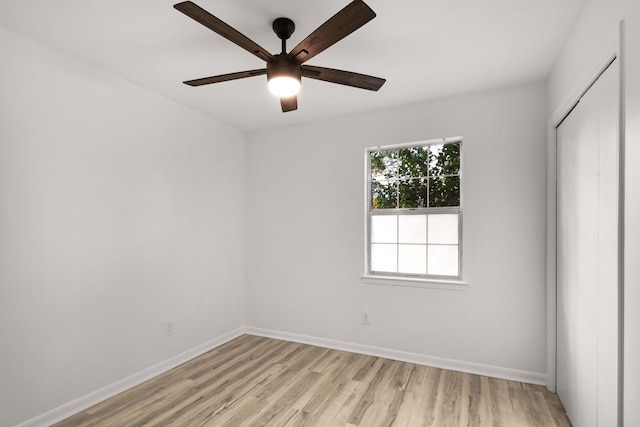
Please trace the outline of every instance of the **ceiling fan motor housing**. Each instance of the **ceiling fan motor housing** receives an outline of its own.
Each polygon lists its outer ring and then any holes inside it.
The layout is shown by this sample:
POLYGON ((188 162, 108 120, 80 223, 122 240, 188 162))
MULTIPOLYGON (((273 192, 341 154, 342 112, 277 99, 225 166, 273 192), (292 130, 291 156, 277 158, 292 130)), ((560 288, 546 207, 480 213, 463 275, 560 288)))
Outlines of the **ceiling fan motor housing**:
POLYGON ((275 54, 273 60, 267 62, 267 79, 270 80, 275 77, 290 77, 300 81, 301 79, 301 64, 296 60, 290 57, 286 54, 275 54))

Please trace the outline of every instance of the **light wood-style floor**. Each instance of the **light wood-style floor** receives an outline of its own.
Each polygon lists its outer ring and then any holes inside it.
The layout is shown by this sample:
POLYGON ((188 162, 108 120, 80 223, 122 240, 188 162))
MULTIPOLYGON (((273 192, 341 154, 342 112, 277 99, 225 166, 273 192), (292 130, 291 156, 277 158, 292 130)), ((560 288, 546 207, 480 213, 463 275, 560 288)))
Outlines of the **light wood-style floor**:
POLYGON ((330 427, 423 426, 448 427, 473 426, 510 427, 544 426, 570 426, 560 401, 543 387, 428 367, 380 358, 248 335, 244 335, 157 377, 58 423, 55 427, 80 426, 312 426, 330 427))

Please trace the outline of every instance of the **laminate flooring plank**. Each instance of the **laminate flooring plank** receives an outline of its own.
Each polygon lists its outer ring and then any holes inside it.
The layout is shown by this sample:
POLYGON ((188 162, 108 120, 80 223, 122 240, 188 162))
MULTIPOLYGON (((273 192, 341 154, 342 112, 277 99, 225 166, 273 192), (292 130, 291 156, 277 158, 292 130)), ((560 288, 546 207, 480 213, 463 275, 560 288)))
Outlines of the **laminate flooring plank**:
POLYGON ((299 396, 308 385, 318 381, 320 374, 312 371, 306 371, 304 374, 297 376, 284 388, 275 396, 270 401, 266 406, 253 417, 247 420, 241 419, 238 423, 226 423, 225 426, 231 427, 235 426, 239 427, 245 425, 245 421, 247 421, 252 425, 258 426, 277 425, 274 420, 280 413, 285 412, 296 401, 299 396))
POLYGON ((358 396, 363 393, 368 385, 361 382, 350 380, 328 401, 328 405, 322 411, 307 415, 307 419, 312 422, 303 425, 332 426, 342 426, 346 424, 358 401, 358 396))
POLYGON ((225 369, 239 359, 248 360, 259 358, 266 353, 277 354, 277 349, 285 349, 283 345, 266 340, 261 340, 256 342, 245 342, 244 345, 234 347, 232 351, 223 353, 217 352, 211 353, 202 363, 190 365, 187 365, 183 371, 182 376, 195 380, 199 378, 215 375, 221 370, 225 369))
POLYGON ((391 361, 394 365, 394 369, 391 371, 392 373, 389 384, 392 389, 403 391, 407 389, 408 383, 415 367, 415 365, 411 363, 396 361, 391 361))
MULTIPOLYGON (((169 418, 147 420, 151 424, 160 426, 191 425, 208 422, 212 418, 248 395, 269 384, 280 376, 284 369, 282 365, 275 365, 269 366, 264 369, 255 369, 256 365, 245 368, 246 373, 239 376, 242 380, 234 381, 224 377, 206 387, 192 392, 173 409, 169 418)), ((261 366, 261 360, 257 360, 257 366, 261 366)))
MULTIPOLYGON (((201 395, 196 403, 186 410, 181 411, 178 417, 174 416, 168 419, 164 419, 160 422, 155 421, 150 424, 161 426, 190 425, 188 426, 206 425, 210 424, 212 420, 216 420, 223 414, 228 413, 239 403, 253 402, 251 394, 275 380, 283 372, 284 368, 280 365, 274 365, 261 371, 261 375, 252 377, 246 381, 239 381, 234 383, 232 388, 228 388, 217 394, 213 391, 212 395, 201 395)), ((253 403, 254 408, 257 405, 253 403)))
POLYGON ((298 427, 300 424, 295 420, 296 416, 300 413, 299 409, 290 408, 282 411, 270 420, 264 427, 279 427, 294 426, 298 427))
POLYGON ((362 365, 362 360, 360 360, 356 354, 352 353, 340 352, 339 356, 334 360, 336 364, 330 372, 325 373, 320 386, 306 404, 302 408, 303 411, 310 414, 317 414, 325 411, 327 407, 331 405, 331 399, 336 397, 345 386, 350 382, 352 378, 362 365))
POLYGON ((547 406, 549 410, 554 421, 554 425, 558 427, 572 427, 570 421, 569 421, 564 408, 558 396, 555 394, 549 392, 545 389, 541 391, 547 406))
POLYGON ((432 426, 434 422, 436 405, 438 396, 438 392, 442 371, 441 369, 416 365, 416 370, 408 384, 409 397, 408 401, 413 403, 409 408, 410 416, 406 425, 412 427, 419 427, 432 426))
POLYGON ((126 426, 131 426, 144 425, 144 419, 161 416, 174 408, 175 396, 182 395, 193 386, 193 381, 189 380, 180 380, 175 383, 173 387, 162 394, 156 393, 149 395, 147 399, 136 399, 134 404, 128 406, 123 410, 96 420, 96 422, 90 423, 85 427, 90 427, 103 425, 104 421, 108 419, 117 419, 119 425, 126 426))
POLYGON ((408 382, 410 378, 412 364, 391 360, 389 360, 390 368, 385 374, 379 386, 379 391, 380 395, 376 396, 374 405, 372 405, 362 419, 361 424, 368 425, 373 425, 381 427, 389 427, 394 425, 404 401, 408 382))
POLYGON ((357 383, 350 379, 355 375, 366 361, 360 358, 353 353, 340 352, 339 357, 333 360, 338 363, 331 372, 325 373, 319 382, 315 392, 302 408, 304 415, 304 425, 331 425, 331 420, 340 410, 349 399, 352 394, 353 383, 357 383))
POLYGON ((467 380, 465 391, 466 391, 465 396, 466 411, 467 417, 467 425, 480 426, 482 425, 480 410, 481 399, 482 395, 481 390, 481 377, 476 375, 466 375, 467 380))
POLYGON ((320 358, 317 362, 310 366, 309 369, 310 370, 321 373, 325 373, 329 372, 336 363, 340 363, 343 357, 343 353, 347 353, 340 351, 331 349, 326 353, 325 357, 320 358))
MULTIPOLYGON (((212 356, 217 354, 215 349, 198 357, 141 384, 133 389, 121 393, 109 399, 84 411, 95 416, 94 422, 87 422, 83 423, 84 426, 89 427, 100 424, 100 419, 105 418, 114 413, 120 414, 128 408, 136 408, 141 399, 146 399, 146 396, 161 395, 165 389, 174 387, 190 370, 200 365, 205 365, 211 363, 212 356)), ((255 340, 245 338, 245 335, 227 343, 230 350, 228 354, 225 353, 226 360, 232 360, 236 353, 233 351, 239 346, 248 345, 255 340)))
POLYGON ((360 396, 367 390, 368 384, 358 381, 352 381, 344 387, 340 396, 336 396, 336 403, 341 401, 339 408, 330 407, 330 411, 325 412, 318 414, 314 414, 317 420, 316 425, 339 426, 344 426, 349 424, 349 420, 360 400, 360 396))
MULTIPOLYGON (((191 366, 184 367, 184 375, 188 377, 184 380, 168 375, 165 380, 172 379, 175 385, 185 380, 185 387, 178 388, 173 386, 173 392, 166 398, 156 402, 155 408, 142 407, 137 403, 131 404, 119 411, 118 418, 125 425, 144 425, 152 420, 162 417, 168 410, 172 410, 175 414, 178 407, 183 404, 201 401, 202 396, 211 393, 217 396, 222 396, 221 392, 226 386, 226 381, 220 381, 226 375, 230 375, 240 368, 245 368, 245 371, 256 365, 250 365, 250 361, 255 360, 256 354, 263 353, 256 363, 260 363, 261 359, 268 358, 269 350, 275 351, 279 346, 265 341, 262 345, 254 346, 253 351, 240 347, 234 347, 232 353, 236 357, 229 357, 213 352, 206 355, 207 363, 191 366), (130 416, 129 412, 136 412, 130 416)), ((194 406, 185 405, 189 410, 193 410, 194 406)), ((140 398, 132 400, 139 403, 140 398)), ((174 372, 181 372, 179 368, 174 372)))
POLYGON ((263 354, 256 356, 252 353, 247 353, 244 357, 228 360, 223 364, 219 365, 207 375, 190 376, 197 379, 192 387, 176 398, 167 414, 156 416, 148 414, 140 421, 142 425, 153 423, 157 425, 174 425, 184 419, 198 418, 212 407, 219 408, 224 408, 234 401, 241 398, 248 391, 243 387, 248 381, 252 384, 260 384, 280 372, 280 368, 262 370, 258 369, 270 361, 272 357, 285 355, 289 349, 285 343, 281 345, 270 345, 260 346, 255 349, 263 354), (235 378, 241 378, 241 381, 234 381, 235 378))
MULTIPOLYGON (((298 410, 289 420, 285 425, 278 426, 274 425, 271 427, 303 427, 314 426, 321 427, 312 422, 310 418, 310 414, 303 411, 298 410)), ((333 426, 331 425, 327 425, 326 427, 333 426)))
POLYGON ((380 365, 383 359, 377 357, 371 356, 364 356, 367 358, 366 362, 357 372, 352 379, 356 381, 370 381, 373 372, 374 376, 377 369, 373 369, 376 365, 380 365))
MULTIPOLYGON (((359 425, 368 409, 374 404, 374 399, 377 388, 389 367, 390 364, 388 360, 378 359, 380 362, 377 369, 371 366, 372 370, 371 371, 373 377, 370 381, 365 391, 359 400, 348 422, 352 424, 359 425)), ((357 374, 356 377, 361 378, 357 374)))
POLYGON ((465 374, 453 371, 443 370, 441 374, 440 378, 435 407, 434 419, 432 423, 432 427, 457 427, 464 424, 461 419, 463 404, 463 379, 465 374))
POLYGON ((514 412, 514 408, 510 393, 508 382, 505 380, 493 378, 489 378, 489 386, 491 394, 491 404, 494 421, 494 425, 497 427, 509 427, 514 426, 516 421, 514 412))
POLYGON ((461 384, 461 388, 459 392, 461 397, 458 402, 459 413, 458 425, 463 426, 471 425, 469 419, 470 414, 469 412, 469 408, 471 389, 471 383, 475 375, 470 375, 466 373, 460 373, 461 378, 462 380, 461 384))
POLYGON ((257 394, 254 394, 255 397, 270 400, 276 398, 278 394, 282 392, 282 389, 288 387, 291 383, 295 381, 298 376, 305 372, 312 372, 305 369, 307 364, 316 360, 321 357, 323 353, 316 351, 316 347, 305 346, 300 348, 300 351, 293 353, 291 358, 277 364, 283 365, 285 369, 281 375, 275 380, 270 383, 257 394))
MULTIPOLYGON (((472 417, 478 421, 478 426, 485 427, 492 427, 495 425, 493 417, 493 413, 491 407, 491 393, 490 389, 489 378, 485 376, 479 376, 480 388, 478 392, 478 397, 477 416, 472 417)), ((471 393, 475 393, 477 390, 472 387, 471 393)))
POLYGON ((305 363, 312 363, 324 354, 323 348, 318 352, 318 347, 306 346, 302 346, 290 343, 291 346, 297 348, 298 351, 291 352, 291 359, 281 359, 283 363, 275 365, 282 368, 281 373, 275 378, 249 393, 250 398, 237 402, 226 410, 217 416, 218 425, 240 425, 245 421, 249 426, 251 421, 260 411, 269 406, 275 399, 277 404, 277 395, 287 390, 295 381, 296 377, 312 371, 305 370, 305 363))
POLYGON ((403 398, 403 404, 398 409, 394 423, 394 426, 399 427, 404 427, 408 426, 411 419, 412 413, 416 410, 418 401, 416 393, 412 386, 414 384, 419 380, 420 373, 419 372, 419 366, 414 364, 406 364, 408 372, 407 376, 407 380, 404 391, 405 391, 403 398))
POLYGON ((73 426, 85 426, 96 418, 93 415, 86 412, 80 412, 60 422, 55 424, 51 427, 64 426, 62 427, 73 426))
POLYGON ((539 391, 528 391, 522 387, 518 383, 510 382, 510 386, 511 400, 514 406, 514 413, 518 414, 520 423, 537 427, 553 426, 555 423, 543 397, 539 391))
POLYGON ((381 424, 384 426, 399 425, 403 423, 402 419, 400 417, 403 409, 411 398, 408 388, 409 383, 416 370, 416 365, 410 363, 400 362, 395 362, 398 368, 393 371, 394 373, 391 383, 391 388, 397 392, 393 394, 393 399, 389 407, 381 424))
POLYGON ((215 427, 443 427, 571 427, 560 400, 543 386, 527 384, 446 370, 381 358, 249 335, 243 335, 171 370, 61 421, 54 427, 158 427, 162 426, 215 427))

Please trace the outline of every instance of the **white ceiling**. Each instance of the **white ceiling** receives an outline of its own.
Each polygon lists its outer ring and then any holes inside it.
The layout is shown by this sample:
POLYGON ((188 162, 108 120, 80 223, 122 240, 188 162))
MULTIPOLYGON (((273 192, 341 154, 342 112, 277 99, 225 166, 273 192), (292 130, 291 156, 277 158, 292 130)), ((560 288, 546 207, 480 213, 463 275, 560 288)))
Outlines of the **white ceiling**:
MULTIPOLYGON (((180 83, 185 80, 264 67, 262 61, 174 9, 175 0, 0 0, 0 25, 86 61, 149 90, 246 131, 305 122, 339 115, 373 110, 461 93, 545 79, 550 71, 570 30, 587 0, 364 0, 378 14, 375 19, 311 60, 307 64, 353 71, 385 78, 387 82, 378 93, 304 78, 297 111, 282 114, 278 100, 268 92, 264 76, 199 87, 189 87, 180 83)), ((280 52, 280 42, 271 29, 273 19, 283 16, 293 19, 297 27, 287 46, 291 48, 347 4, 348 0, 195 0, 193 1, 273 53, 280 52)))

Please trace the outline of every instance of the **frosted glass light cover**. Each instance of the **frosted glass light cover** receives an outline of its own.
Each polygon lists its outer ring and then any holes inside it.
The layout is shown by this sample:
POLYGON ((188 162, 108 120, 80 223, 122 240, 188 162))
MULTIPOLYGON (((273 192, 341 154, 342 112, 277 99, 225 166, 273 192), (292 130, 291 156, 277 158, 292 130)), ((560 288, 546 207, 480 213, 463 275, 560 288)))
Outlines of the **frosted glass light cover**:
POLYGON ((397 272, 397 245, 391 244, 371 244, 371 270, 379 272, 397 272))
POLYGON ((458 246, 450 245, 428 245, 428 274, 432 275, 447 276, 459 276, 458 263, 458 246))
POLYGON ((398 268, 398 273, 417 274, 426 274, 427 270, 427 258, 426 245, 399 245, 398 268))
POLYGON ((300 80, 291 77, 284 76, 280 77, 274 77, 268 80, 268 87, 271 93, 279 97, 288 97, 296 95, 299 92, 301 84, 300 80))
POLYGON ((428 243, 435 244, 449 244, 458 245, 458 214, 433 214, 428 216, 428 243))
POLYGON ((397 215, 373 215, 371 218, 371 243, 397 243, 397 215))
POLYGON ((416 243, 427 244, 427 215, 399 215, 399 243, 416 243))

